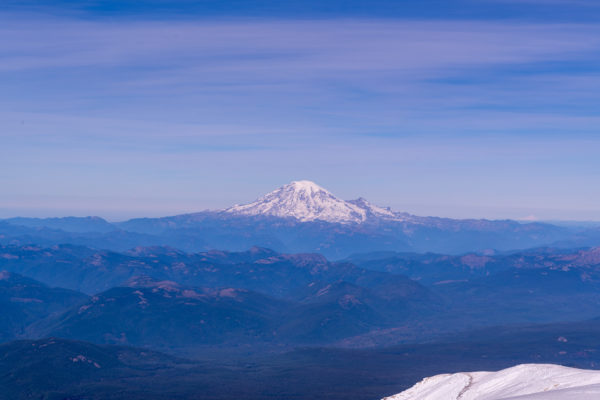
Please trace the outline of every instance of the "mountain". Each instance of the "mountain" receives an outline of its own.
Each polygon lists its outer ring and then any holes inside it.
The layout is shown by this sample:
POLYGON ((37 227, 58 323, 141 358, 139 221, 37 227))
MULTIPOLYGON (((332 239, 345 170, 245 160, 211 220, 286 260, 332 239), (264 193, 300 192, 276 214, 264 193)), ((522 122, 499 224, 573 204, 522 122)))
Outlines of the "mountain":
MULTIPOLYGON (((392 304, 388 304, 374 293, 367 289, 345 282, 341 281, 327 284, 312 283, 307 289, 307 296, 303 298, 289 310, 288 316, 279 330, 279 336, 284 337, 289 341, 305 343, 310 345, 336 341, 351 336, 366 332, 378 327, 386 326, 390 322, 386 318, 395 317, 396 324, 403 320, 402 316, 398 317, 392 304)), ((410 314, 406 311, 406 299, 398 311, 404 314, 404 319, 410 314)))
MULTIPOLYGON (((275 303, 285 301, 285 317, 268 317, 263 326, 279 333, 276 339, 266 334, 263 340, 299 343, 343 341, 344 346, 359 347, 396 344, 432 338, 450 332, 486 326, 512 323, 553 322, 564 320, 566 314, 570 320, 594 318, 600 308, 600 248, 574 250, 544 249, 482 255, 472 253, 460 256, 438 254, 382 253, 354 257, 360 266, 350 262, 332 262, 318 254, 283 254, 259 247, 242 252, 216 251, 189 253, 167 247, 139 247, 122 253, 64 245, 48 248, 37 246, 0 246, 0 266, 7 270, 31 277, 51 286, 61 286, 91 294, 105 293, 137 276, 147 276, 158 282, 170 281, 185 288, 231 289, 261 294, 275 303)), ((164 303, 165 298, 156 301, 156 315, 166 314, 172 305, 164 303)), ((128 292, 123 304, 137 305, 135 289, 128 292)), ((246 304, 239 304, 243 309, 252 307, 253 301, 249 298, 246 304)), ((201 308, 192 306, 191 312, 201 308)), ((80 338, 91 340, 87 335, 80 338)))
POLYGON ((405 325, 390 329, 375 330, 343 341, 345 345, 354 347, 375 346, 388 346, 412 340, 420 341, 451 331, 465 330, 492 325, 558 322, 590 319, 596 317, 600 308, 600 248, 567 251, 559 249, 537 249, 507 254, 501 254, 452 256, 431 254, 420 255, 408 254, 373 254, 374 261, 370 262, 367 255, 354 257, 363 268, 375 268, 397 273, 403 272, 423 285, 439 298, 444 310, 432 316, 422 315, 416 323, 423 329, 416 336, 411 337, 412 332, 405 325))
POLYGON ((384 398, 388 400, 506 400, 512 399, 527 400, 552 400, 565 399, 594 400, 600 398, 600 371, 584 370, 549 364, 524 364, 495 372, 465 372, 433 376, 425 379, 409 389, 397 395, 384 398))
POLYGON ((516 264, 514 259, 503 254, 495 254, 495 252, 477 253, 469 253, 458 255, 454 255, 431 253, 424 253, 374 252, 376 253, 355 254, 343 260, 366 269, 405 275, 425 285, 431 285, 449 283, 453 281, 462 281, 484 276, 507 269, 516 264))
MULTIPOLYGON (((353 280, 367 287, 342 281, 329 283, 325 280, 307 283, 300 279, 294 284, 286 283, 290 293, 276 297, 244 289, 214 286, 201 288, 181 285, 172 281, 160 281, 147 277, 135 277, 126 284, 95 295, 86 302, 59 315, 31 324, 27 330, 28 337, 40 337, 55 336, 101 343, 140 345, 162 350, 200 347, 210 345, 226 346, 259 345, 329 344, 350 336, 402 323, 411 317, 431 314, 436 306, 434 299, 425 289, 403 277, 389 276, 386 284, 378 283, 384 276, 373 277, 366 275, 353 280)), ((281 269, 291 271, 284 265, 279 265, 281 269)))
POLYGON ((306 288, 314 282, 330 283, 344 281, 376 291, 385 296, 419 302, 429 297, 429 291, 417 283, 403 276, 360 268, 350 263, 331 262, 319 254, 280 254, 267 249, 256 248, 242 252, 223 252, 215 251, 196 253, 189 253, 162 247, 138 248, 124 253, 99 250, 78 246, 63 245, 48 248, 40 246, 0 246, 0 266, 8 270, 31 277, 53 286, 60 286, 93 294, 118 286, 135 276, 145 275, 160 281, 169 280, 185 285, 200 287, 231 287, 260 292, 275 297, 294 300, 304 295, 306 288))
POLYGON ((11 244, 51 246, 65 244, 79 245, 104 249, 113 249, 119 251, 127 250, 137 246, 148 246, 162 244, 169 241, 164 238, 146 234, 126 231, 106 222, 97 221, 95 216, 82 218, 70 217, 68 218, 49 218, 45 219, 25 218, 18 218, 0 221, 0 244, 11 244))
POLYGON ((245 290, 230 288, 213 289, 185 287, 169 281, 157 281, 141 276, 129 282, 128 286, 117 287, 96 295, 88 301, 53 319, 32 325, 29 330, 31 336, 44 337, 53 336, 102 343, 141 345, 159 348, 191 347, 229 343, 238 346, 251 342, 272 341, 277 322, 283 317, 285 302, 245 290))
POLYGON ((27 326, 36 321, 64 311, 70 307, 80 304, 86 300, 87 296, 77 292, 65 289, 47 287, 39 282, 7 271, 0 271, 0 312, 0 341, 10 340, 23 335, 27 326))
MULTIPOLYGON (((15 273, 29 276, 52 286, 61 286, 119 300, 119 307, 112 309, 103 300, 90 309, 102 311, 97 320, 111 321, 120 310, 128 310, 133 314, 123 322, 136 321, 141 326, 154 323, 145 309, 134 315, 140 302, 136 290, 145 293, 149 288, 123 288, 123 283, 142 275, 158 282, 172 282, 169 290, 202 293, 205 300, 211 290, 231 289, 241 301, 228 304, 250 314, 258 310, 265 315, 265 320, 255 320, 261 333, 252 337, 232 328, 240 341, 329 344, 336 342, 348 347, 386 346, 413 341, 429 340, 452 332, 494 325, 556 322, 594 318, 600 308, 600 248, 573 250, 537 249, 520 252, 463 255, 379 253, 354 257, 363 267, 350 262, 332 262, 318 254, 281 254, 267 249, 255 248, 242 252, 217 251, 189 253, 167 247, 136 248, 122 253, 66 245, 47 248, 36 246, 0 246, 0 266, 15 273), (268 306, 277 304, 278 313, 272 313, 268 306)), ((198 317, 197 312, 207 312, 225 305, 223 301, 197 303, 178 295, 171 298, 160 296, 151 303, 155 318, 180 318, 181 324, 177 329, 182 339, 194 337, 185 323, 198 317), (179 305, 187 311, 169 315, 179 305)), ((87 329, 73 335, 64 330, 37 330, 37 334, 51 334, 96 341, 108 333, 112 344, 124 329, 116 333, 106 328, 99 337, 87 330, 90 321, 80 324, 87 329)), ((67 325, 88 315, 72 310, 71 317, 62 321, 67 325)), ((201 341, 217 340, 215 332, 227 325, 216 325, 201 341)), ((149 335, 147 342, 134 340, 127 343, 142 344, 159 342, 159 338, 149 335)), ((152 288, 147 298, 159 295, 165 288, 152 288)), ((161 326, 171 326, 164 320, 161 326)))
POLYGON ((600 238, 600 231, 582 228, 564 227, 540 223, 523 223, 507 220, 492 221, 472 219, 462 220, 434 217, 422 217, 377 206, 362 198, 348 201, 342 200, 325 189, 310 181, 294 181, 275 190, 248 204, 235 206, 222 210, 210 211, 160 218, 139 218, 116 224, 122 230, 161 237, 169 244, 190 251, 200 246, 236 250, 256 245, 270 248, 283 252, 318 252, 332 258, 342 258, 354 253, 374 251, 429 251, 453 254, 491 249, 508 250, 542 246, 561 241, 565 243, 583 237, 589 242, 600 238))
POLYGON ((263 196, 250 204, 234 206, 225 210, 229 213, 241 215, 266 215, 284 218, 294 218, 302 222, 318 220, 337 223, 362 223, 366 217, 364 210, 359 207, 339 199, 323 188, 310 181, 295 181, 263 196))
POLYGON ((296 253, 320 253, 330 258, 340 259, 355 253, 379 251, 412 252, 431 252, 455 254, 493 249, 503 251, 553 245, 564 247, 593 246, 600 243, 600 230, 596 227, 574 226, 559 226, 542 223, 523 223, 509 220, 457 219, 417 216, 376 206, 363 198, 347 201, 338 198, 323 188, 310 181, 296 181, 283 186, 251 203, 217 210, 157 218, 137 218, 117 223, 109 223, 96 217, 80 218, 56 218, 42 219, 16 218, 0 221, 0 244, 35 244, 49 246, 68 243, 103 249, 122 251, 139 246, 170 246, 189 252, 223 249, 239 251, 255 246, 274 249, 279 252, 296 253))
POLYGON ((455 313, 465 320, 479 321, 484 320, 496 324, 513 322, 514 323, 556 321, 563 319, 573 320, 591 318, 598 313, 600 306, 600 248, 594 248, 571 251, 566 253, 540 250, 527 251, 504 255, 486 257, 475 263, 475 270, 482 270, 457 281, 439 281, 434 284, 435 292, 442 297, 455 313))
POLYGON ((392 211, 390 208, 385 208, 377 206, 372 203, 361 197, 355 200, 350 200, 346 202, 353 205, 354 205, 365 211, 365 219, 374 219, 378 218, 390 220, 398 220, 396 221, 409 220, 411 215, 407 213, 401 213, 392 211))
POLYGON ((172 347, 238 343, 325 344, 373 330, 396 326, 409 320, 433 315, 440 306, 438 297, 418 283, 404 276, 359 268, 352 264, 331 262, 322 256, 313 254, 281 254, 265 249, 256 248, 240 253, 215 251, 191 254, 165 247, 138 248, 121 253, 65 245, 48 248, 29 246, 0 246, 0 262, 5 268, 35 277, 50 284, 80 289, 94 295, 87 302, 53 318, 31 325, 27 331, 30 337, 60 336, 102 343, 124 343, 164 348, 166 337, 172 347))
POLYGON ((516 322, 539 322, 563 319, 577 319, 590 318, 600 310, 599 269, 572 268, 568 270, 557 270, 549 268, 530 267, 512 268, 492 275, 463 282, 456 282, 439 285, 436 291, 452 305, 452 309, 460 313, 463 319, 482 320, 495 323, 516 322))
POLYGON ((31 228, 46 228, 60 230, 67 232, 79 233, 92 232, 100 232, 104 233, 118 230, 114 225, 99 217, 94 216, 92 217, 74 217, 52 218, 26 218, 22 217, 10 218, 3 221, 13 225, 31 228))
POLYGON ((534 268, 565 272, 574 269, 579 269, 581 274, 591 274, 595 276, 594 271, 600 267, 600 247, 575 249, 541 248, 501 253, 492 251, 454 255, 430 253, 423 254, 415 253, 379 252, 353 255, 343 260, 366 269, 405 275, 425 285, 441 285, 476 279, 489 276, 513 268, 517 269, 534 268))
POLYGON ((249 215, 253 216, 260 215, 284 218, 293 218, 303 222, 319 220, 334 223, 361 223, 370 218, 376 218, 397 219, 396 215, 389 210, 372 205, 362 198, 352 201, 345 201, 338 198, 325 189, 310 181, 305 180, 301 181, 294 181, 271 192, 251 203, 244 205, 238 205, 228 208, 224 212, 240 215, 249 215))

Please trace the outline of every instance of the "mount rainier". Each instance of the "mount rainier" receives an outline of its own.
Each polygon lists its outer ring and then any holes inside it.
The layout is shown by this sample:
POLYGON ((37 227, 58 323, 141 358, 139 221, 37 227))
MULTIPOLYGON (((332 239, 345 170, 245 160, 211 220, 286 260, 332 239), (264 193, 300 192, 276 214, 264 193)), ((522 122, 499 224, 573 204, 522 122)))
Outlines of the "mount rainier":
POLYGON ((225 212, 240 215, 265 215, 286 218, 291 217, 303 222, 319 220, 334 223, 361 223, 370 218, 380 218, 399 221, 403 219, 401 214, 395 213, 388 209, 376 206, 361 198, 351 201, 345 201, 338 198, 328 191, 311 181, 303 180, 301 181, 294 181, 275 190, 246 205, 236 205, 225 210, 225 212))
POLYGON ((157 218, 139 218, 117 223, 110 223, 100 218, 16 218, 0 221, 0 242, 27 243, 32 240, 49 245, 70 243, 115 250, 126 250, 137 246, 166 245, 192 252, 214 249, 244 250, 253 246, 265 247, 281 252, 295 253, 299 252, 320 253, 330 258, 340 259, 355 253, 381 251, 456 253, 490 250, 509 250, 551 245, 565 247, 594 246, 600 237, 600 229, 594 228, 584 229, 564 227, 541 223, 522 223, 510 220, 458 219, 417 216, 373 205, 363 198, 347 201, 341 199, 311 181, 302 180, 289 183, 247 204, 221 209, 157 218))

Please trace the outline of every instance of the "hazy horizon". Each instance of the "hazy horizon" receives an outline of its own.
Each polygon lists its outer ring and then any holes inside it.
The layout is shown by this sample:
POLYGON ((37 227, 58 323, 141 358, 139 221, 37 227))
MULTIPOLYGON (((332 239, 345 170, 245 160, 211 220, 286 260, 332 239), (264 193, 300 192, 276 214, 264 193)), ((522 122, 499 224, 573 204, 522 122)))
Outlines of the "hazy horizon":
MULTIPOLYGON (((384 207, 389 207, 394 211, 407 212, 414 215, 466 219, 487 219, 496 220, 509 219, 526 222, 587 223, 593 223, 600 222, 600 219, 589 219, 573 217, 569 218, 566 212, 562 211, 566 218, 542 217, 546 215, 562 214, 560 210, 552 210, 519 208, 498 210, 488 206, 468 206, 441 204, 402 204, 391 207, 389 202, 375 202, 365 194, 356 194, 350 197, 340 197, 334 192, 332 193, 343 200, 350 200, 362 197, 377 205, 384 207), (438 214, 435 210, 449 212, 449 214, 438 214), (494 209, 494 213, 489 211, 494 209)), ((270 191, 261 193, 252 198, 242 194, 246 198, 236 202, 215 207, 204 207, 191 204, 169 209, 156 209, 157 204, 141 205, 136 210, 112 209, 101 209, 85 208, 86 199, 81 199, 81 208, 70 209, 46 209, 40 208, 6 209, 0 208, 0 219, 19 217, 46 218, 63 217, 80 217, 95 216, 103 218, 110 222, 118 222, 133 218, 144 217, 161 217, 205 211, 213 211, 227 208, 236 204, 244 204, 249 203, 270 191)), ((139 203, 144 203, 142 198, 139 203)), ((579 212, 585 213, 586 209, 579 212)))

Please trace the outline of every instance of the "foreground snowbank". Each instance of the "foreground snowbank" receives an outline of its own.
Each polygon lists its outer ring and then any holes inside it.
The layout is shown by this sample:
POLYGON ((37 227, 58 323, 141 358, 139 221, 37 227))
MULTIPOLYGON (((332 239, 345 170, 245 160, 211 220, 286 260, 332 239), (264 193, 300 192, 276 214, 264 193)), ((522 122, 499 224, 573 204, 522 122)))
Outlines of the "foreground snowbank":
POLYGON ((496 372, 476 372, 445 374, 426 378, 409 389, 399 394, 389 397, 383 400, 516 400, 563 400, 567 399, 588 400, 600 400, 600 371, 584 370, 548 364, 523 364, 496 372))

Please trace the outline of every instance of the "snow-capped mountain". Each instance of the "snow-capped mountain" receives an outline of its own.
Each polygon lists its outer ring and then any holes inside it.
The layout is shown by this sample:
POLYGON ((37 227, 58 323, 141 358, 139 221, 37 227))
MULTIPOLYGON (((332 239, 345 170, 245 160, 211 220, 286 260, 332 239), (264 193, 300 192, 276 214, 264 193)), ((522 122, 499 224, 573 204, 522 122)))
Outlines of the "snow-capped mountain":
POLYGON ((288 184, 248 204, 213 210, 155 218, 137 218, 117 223, 111 223, 95 218, 48 219, 20 218, 0 221, 0 233, 5 240, 37 240, 44 243, 72 243, 121 250, 150 245, 165 245, 192 252, 213 249, 245 250, 255 245, 283 252, 317 252, 331 258, 341 259, 357 252, 387 251, 404 252, 432 252, 457 254, 491 249, 502 250, 553 245, 557 243, 573 243, 573 247, 597 246, 600 240, 600 231, 596 228, 583 232, 570 228, 540 223, 521 223, 516 221, 475 219, 462 220, 427 216, 423 217, 376 206, 361 198, 346 202, 311 181, 296 181, 288 184), (40 230, 44 226, 51 230, 40 230))
POLYGON ((386 400, 514 400, 563 400, 570 399, 585 400, 600 399, 600 371, 584 370, 549 364, 523 364, 496 372, 477 372, 446 374, 426 378, 409 389, 399 394, 383 399, 386 400))
POLYGON ((360 208, 365 211, 367 218, 380 218, 394 220, 400 220, 409 217, 410 215, 406 213, 400 213, 392 211, 390 208, 385 208, 377 206, 369 202, 361 197, 355 200, 346 201, 347 202, 360 208))
POLYGON ((351 201, 345 201, 338 198, 328 191, 311 181, 305 180, 301 181, 294 181, 275 190, 263 196, 251 203, 243 205, 236 205, 225 210, 227 212, 242 215, 266 215, 280 217, 292 217, 304 222, 318 220, 336 223, 361 223, 371 218, 400 219, 398 215, 390 210, 376 206, 361 198, 351 201))

